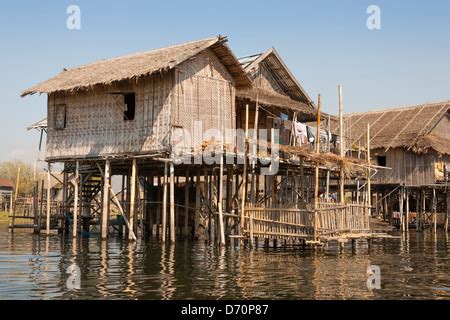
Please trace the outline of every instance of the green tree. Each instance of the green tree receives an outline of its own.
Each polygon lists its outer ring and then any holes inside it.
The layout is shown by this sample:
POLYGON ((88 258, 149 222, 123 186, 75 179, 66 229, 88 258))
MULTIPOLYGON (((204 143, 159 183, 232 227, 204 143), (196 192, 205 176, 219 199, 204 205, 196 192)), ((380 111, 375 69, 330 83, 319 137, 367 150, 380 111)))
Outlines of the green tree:
POLYGON ((8 179, 12 181, 15 188, 16 179, 19 167, 20 167, 19 186, 19 195, 27 197, 32 195, 34 182, 33 181, 34 171, 32 166, 19 160, 9 161, 0 163, 0 178, 4 179, 8 179))

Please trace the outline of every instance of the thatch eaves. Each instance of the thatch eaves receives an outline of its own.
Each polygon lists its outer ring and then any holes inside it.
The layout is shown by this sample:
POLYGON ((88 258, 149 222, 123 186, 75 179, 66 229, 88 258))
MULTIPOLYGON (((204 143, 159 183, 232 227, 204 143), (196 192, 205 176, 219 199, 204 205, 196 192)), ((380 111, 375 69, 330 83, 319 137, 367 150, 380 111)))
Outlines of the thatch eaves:
POLYGON ((132 54, 110 59, 102 60, 82 66, 65 70, 56 76, 25 90, 21 94, 22 97, 37 93, 72 92, 83 90, 90 89, 98 85, 107 85, 126 80, 136 80, 143 77, 168 71, 205 50, 210 49, 215 53, 233 77, 237 88, 251 86, 251 81, 226 43, 227 41, 226 37, 218 36, 212 38, 176 45, 146 52, 132 54))
MULTIPOLYGON (((450 110, 450 101, 443 102, 432 103, 415 106, 348 114, 344 115, 344 126, 347 136, 351 136, 352 141, 357 141, 365 137, 367 130, 367 124, 370 123, 371 139, 371 149, 376 149, 381 148, 386 149, 401 147, 406 148, 418 153, 425 153, 432 149, 441 154, 446 154, 450 155, 450 139, 431 132, 435 127, 450 110)), ((331 132, 338 132, 339 121, 332 121, 331 126, 331 132)))

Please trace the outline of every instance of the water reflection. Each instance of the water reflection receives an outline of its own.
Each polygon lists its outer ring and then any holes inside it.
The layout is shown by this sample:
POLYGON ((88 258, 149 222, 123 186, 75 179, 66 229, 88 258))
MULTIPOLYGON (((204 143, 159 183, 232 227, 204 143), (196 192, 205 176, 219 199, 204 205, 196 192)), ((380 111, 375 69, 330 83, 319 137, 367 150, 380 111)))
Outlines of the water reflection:
POLYGON ((450 268, 448 235, 443 232, 408 232, 400 240, 380 239, 369 244, 360 240, 354 249, 349 242, 341 252, 338 245, 331 245, 320 252, 304 251, 297 249, 264 249, 252 250, 230 247, 222 248, 189 241, 180 241, 175 246, 139 240, 134 244, 114 237, 104 241, 96 238, 80 239, 38 236, 23 232, 8 233, 7 227, 0 226, 0 299, 249 299, 254 298, 281 299, 388 299, 392 298, 409 299, 425 298, 438 299, 450 299, 450 291, 435 288, 450 288, 450 268), (366 285, 368 265, 378 265, 381 269, 381 290, 368 290, 366 285), (81 290, 69 290, 66 285, 68 277, 67 268, 74 264, 81 268, 81 290))

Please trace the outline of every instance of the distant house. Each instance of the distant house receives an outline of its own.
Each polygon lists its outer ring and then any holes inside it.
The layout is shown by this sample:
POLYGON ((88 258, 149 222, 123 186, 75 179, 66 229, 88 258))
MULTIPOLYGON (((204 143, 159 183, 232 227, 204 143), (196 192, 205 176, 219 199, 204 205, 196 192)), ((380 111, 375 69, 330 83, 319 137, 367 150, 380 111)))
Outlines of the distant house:
POLYGON ((13 184, 11 180, 5 179, 0 179, 0 210, 9 210, 11 207, 11 203, 13 191, 13 184))
MULTIPOLYGON (((364 139, 367 131, 367 124, 370 124, 371 137, 372 163, 392 169, 389 170, 380 170, 371 182, 377 184, 387 184, 412 186, 429 185, 445 182, 445 174, 450 168, 450 101, 446 102, 427 104, 409 107, 360 113, 348 114, 344 118, 347 135, 351 135, 352 142, 364 139)), ((356 148, 356 144, 351 147, 356 148)))

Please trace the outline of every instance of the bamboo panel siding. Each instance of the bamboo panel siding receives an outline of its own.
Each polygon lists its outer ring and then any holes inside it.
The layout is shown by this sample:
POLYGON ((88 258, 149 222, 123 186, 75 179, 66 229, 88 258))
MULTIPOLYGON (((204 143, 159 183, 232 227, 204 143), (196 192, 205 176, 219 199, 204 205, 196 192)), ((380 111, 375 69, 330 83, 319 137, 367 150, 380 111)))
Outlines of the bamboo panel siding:
POLYGON ((390 184, 404 184, 408 186, 419 185, 432 184, 436 182, 435 172, 434 171, 435 161, 439 161, 438 156, 435 152, 430 152, 427 154, 420 154, 414 153, 403 148, 396 148, 388 150, 386 154, 379 152, 379 153, 386 156, 386 166, 393 169, 389 170, 379 170, 373 179, 373 183, 390 184))
MULTIPOLYGON (((292 206, 280 206, 269 208, 250 206, 246 207, 244 219, 245 233, 258 237, 291 239, 300 238, 310 238, 313 236, 314 224, 314 211, 310 210, 299 209, 292 206)), ((329 235, 333 233, 344 232, 366 232, 370 230, 369 222, 370 216, 370 212, 368 207, 363 205, 350 204, 346 205, 339 205, 332 203, 319 203, 317 224, 318 234, 325 234, 329 235)))
POLYGON ((253 228, 252 232, 255 237, 292 239, 297 238, 310 238, 313 234, 313 214, 311 211, 300 209, 293 207, 276 207, 272 208, 254 207, 249 206, 245 210, 245 225, 246 231, 250 233, 250 229, 253 228))

